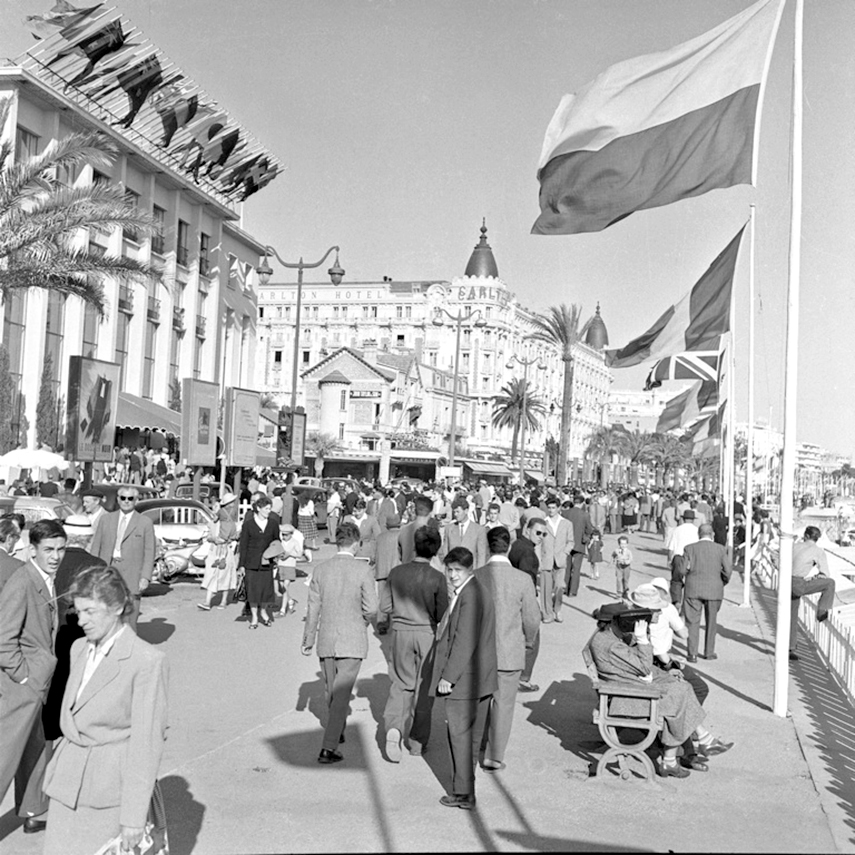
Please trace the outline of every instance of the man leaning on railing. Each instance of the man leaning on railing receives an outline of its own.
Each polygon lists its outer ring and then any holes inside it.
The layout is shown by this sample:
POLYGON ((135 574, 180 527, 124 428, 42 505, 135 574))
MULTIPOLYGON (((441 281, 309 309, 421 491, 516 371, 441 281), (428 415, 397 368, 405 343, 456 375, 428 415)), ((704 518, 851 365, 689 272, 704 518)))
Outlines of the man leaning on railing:
POLYGON ((798 619, 801 596, 820 593, 816 616, 817 623, 825 621, 834 602, 835 590, 835 582, 828 574, 828 566, 825 552, 816 544, 823 534, 817 526, 809 526, 805 529, 803 540, 795 544, 793 550, 790 640, 789 659, 796 662, 799 658, 796 652, 798 619))

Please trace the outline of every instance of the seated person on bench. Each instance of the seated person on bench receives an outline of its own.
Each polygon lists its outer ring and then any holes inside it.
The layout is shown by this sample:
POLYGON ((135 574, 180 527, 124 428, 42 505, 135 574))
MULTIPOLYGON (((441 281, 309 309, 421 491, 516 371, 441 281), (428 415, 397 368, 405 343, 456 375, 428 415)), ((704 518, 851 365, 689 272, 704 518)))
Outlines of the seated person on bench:
MULTIPOLYGON (((590 641, 590 652, 601 682, 653 683, 660 691, 659 710, 663 720, 660 738, 664 752, 658 770, 661 777, 686 778, 690 770, 677 762, 678 748, 693 735, 698 743, 697 751, 703 759, 725 752, 733 747, 705 729, 702 724, 705 714, 690 684, 684 681, 680 671, 664 672, 653 666, 653 654, 648 632, 648 620, 637 620, 632 631, 626 633, 619 624, 621 614, 632 609, 622 603, 609 603, 595 612, 599 630, 590 641)), ((667 599, 653 585, 641 585, 630 597, 636 607, 652 612, 650 621, 655 623, 667 599)), ((646 714, 650 704, 646 701, 634 698, 615 698, 613 704, 620 704, 620 709, 613 708, 612 712, 629 716, 646 714)))

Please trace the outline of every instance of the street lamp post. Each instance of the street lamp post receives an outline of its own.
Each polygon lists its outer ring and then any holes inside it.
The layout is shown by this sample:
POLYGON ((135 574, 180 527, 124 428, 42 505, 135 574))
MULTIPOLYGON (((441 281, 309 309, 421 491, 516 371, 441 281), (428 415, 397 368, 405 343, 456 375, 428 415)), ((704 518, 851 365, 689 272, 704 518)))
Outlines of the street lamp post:
POLYGON ((529 359, 525 359, 516 354, 513 354, 506 365, 507 369, 512 369, 515 361, 523 366, 523 392, 521 406, 520 440, 519 461, 519 479, 521 488, 525 487, 524 458, 525 437, 526 429, 526 409, 528 392, 527 387, 528 370, 531 365, 538 363, 538 368, 544 368, 543 364, 538 356, 533 357, 529 359))
POLYGON ((272 246, 266 246, 262 264, 256 269, 262 286, 268 284, 273 272, 268 262, 268 255, 272 254, 282 267, 298 270, 297 295, 293 356, 291 400, 291 414, 295 413, 296 405, 299 353, 299 338, 300 330, 303 274, 304 269, 313 269, 321 266, 332 252, 336 253, 335 261, 328 273, 333 284, 340 284, 345 273, 339 263, 339 246, 333 246, 329 248, 320 260, 314 263, 304 263, 302 256, 297 263, 285 262, 272 246))
POLYGON ((459 357, 460 353, 461 329, 462 325, 478 315, 478 319, 473 323, 475 327, 481 328, 487 325, 481 314, 480 309, 471 310, 465 313, 461 309, 457 314, 453 314, 443 307, 437 305, 432 322, 434 326, 442 327, 444 323, 441 315, 445 314, 456 326, 456 340, 454 360, 451 424, 449 448, 449 467, 453 467, 455 463, 457 403, 458 397, 459 357))

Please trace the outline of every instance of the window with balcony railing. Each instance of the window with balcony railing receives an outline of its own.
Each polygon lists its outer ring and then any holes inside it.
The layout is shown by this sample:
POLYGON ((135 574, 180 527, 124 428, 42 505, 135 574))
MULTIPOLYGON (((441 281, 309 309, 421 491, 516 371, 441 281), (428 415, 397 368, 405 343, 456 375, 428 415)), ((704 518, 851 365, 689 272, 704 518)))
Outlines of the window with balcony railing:
MULTIPOLYGON (((128 205, 139 209, 140 195, 131 189, 125 189, 125 199, 128 205)), ((124 238, 135 243, 139 243, 141 239, 139 232, 135 229, 126 225, 123 230, 123 234, 124 238)))
POLYGON ((210 236, 204 233, 200 233, 199 258, 199 274, 206 277, 210 276, 211 266, 209 255, 210 245, 210 236))
POLYGON ((120 311, 129 314, 133 314, 134 306, 133 292, 129 286, 120 286, 119 290, 118 307, 120 311))
POLYGON ((185 329, 184 322, 184 310, 177 306, 173 308, 173 329, 180 333, 183 333, 185 329))
POLYGON ((151 247, 153 252, 162 255, 165 251, 165 238, 164 236, 166 220, 166 210, 154 204, 152 213, 156 228, 156 232, 153 234, 151 247))
POLYGON ((178 224, 176 248, 176 257, 177 263, 185 267, 189 264, 189 224, 179 219, 178 224))
POLYGON ((158 323, 160 320, 160 300, 150 296, 147 301, 147 319, 154 323, 158 323))
POLYGON ((196 315, 196 336, 199 338, 205 338, 206 332, 206 319, 204 315, 196 315))

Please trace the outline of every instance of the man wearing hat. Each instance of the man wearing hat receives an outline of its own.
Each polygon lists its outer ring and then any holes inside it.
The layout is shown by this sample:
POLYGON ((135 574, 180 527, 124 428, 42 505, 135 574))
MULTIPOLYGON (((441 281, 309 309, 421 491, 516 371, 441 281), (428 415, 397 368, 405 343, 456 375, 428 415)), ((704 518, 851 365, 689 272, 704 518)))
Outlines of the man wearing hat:
POLYGON ((705 650, 704 657, 708 660, 716 660, 715 645, 717 626, 717 615, 723 599, 725 585, 730 579, 732 572, 731 562, 725 547, 714 542, 712 525, 704 524, 698 528, 699 541, 684 546, 685 595, 683 608, 688 629, 687 660, 692 663, 697 662, 701 612, 705 613, 705 650))
POLYGON ((684 565, 684 550, 686 546, 698 542, 698 529, 694 524, 695 514, 690 508, 683 511, 681 524, 670 531, 666 547, 668 551, 671 576, 670 594, 673 603, 679 610, 682 599, 685 572, 684 565))
POLYGON ((101 491, 96 488, 91 488, 84 491, 80 494, 83 505, 83 511, 88 518, 94 532, 95 528, 106 512, 103 506, 102 502, 104 495, 101 491))

